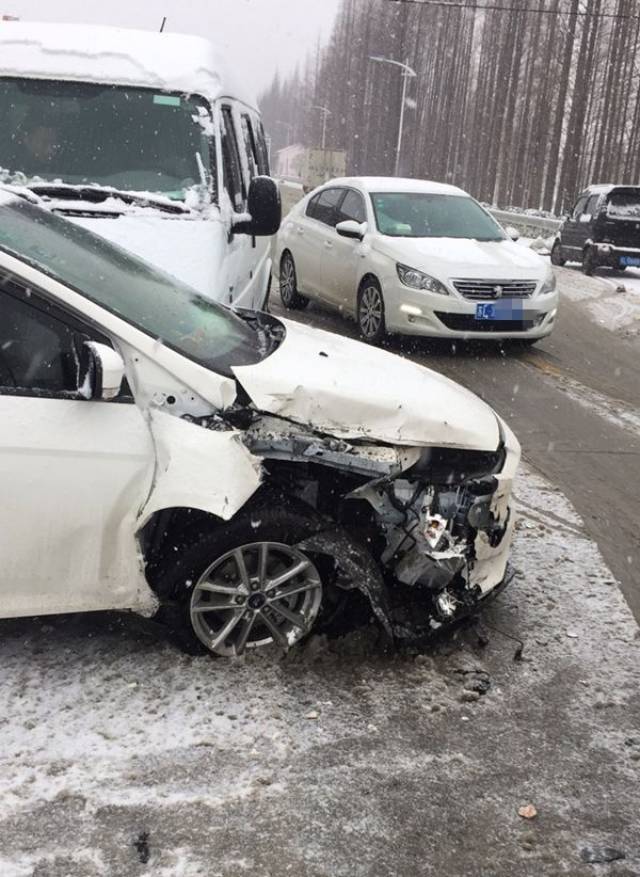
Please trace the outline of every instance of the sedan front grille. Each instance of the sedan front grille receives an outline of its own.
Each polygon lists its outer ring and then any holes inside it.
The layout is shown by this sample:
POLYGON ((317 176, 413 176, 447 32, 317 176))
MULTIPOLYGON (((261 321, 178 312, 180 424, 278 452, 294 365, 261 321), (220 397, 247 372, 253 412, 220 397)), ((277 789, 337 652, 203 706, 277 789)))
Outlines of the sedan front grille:
POLYGON ((453 280, 453 284, 457 291, 465 298, 470 300, 487 301, 503 298, 516 298, 520 299, 529 298, 534 294, 537 284, 536 280, 461 280, 453 280))

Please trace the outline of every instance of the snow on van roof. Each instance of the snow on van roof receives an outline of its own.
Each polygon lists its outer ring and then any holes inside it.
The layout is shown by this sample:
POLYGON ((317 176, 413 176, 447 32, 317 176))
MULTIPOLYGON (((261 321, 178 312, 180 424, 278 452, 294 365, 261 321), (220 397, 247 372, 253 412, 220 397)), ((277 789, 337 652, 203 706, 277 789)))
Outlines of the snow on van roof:
POLYGON ((467 196, 466 192, 452 185, 427 180, 391 177, 350 177, 330 181, 332 184, 349 185, 356 185, 360 186, 370 193, 395 192, 402 192, 436 194, 445 194, 461 196, 467 196))
POLYGON ((231 73, 220 52, 206 39, 196 36, 101 26, 70 24, 49 24, 21 22, 0 22, 0 76, 12 76, 103 83, 155 89, 162 91, 201 95, 211 101, 227 96, 233 97, 254 108, 257 104, 255 97, 242 86, 231 73))

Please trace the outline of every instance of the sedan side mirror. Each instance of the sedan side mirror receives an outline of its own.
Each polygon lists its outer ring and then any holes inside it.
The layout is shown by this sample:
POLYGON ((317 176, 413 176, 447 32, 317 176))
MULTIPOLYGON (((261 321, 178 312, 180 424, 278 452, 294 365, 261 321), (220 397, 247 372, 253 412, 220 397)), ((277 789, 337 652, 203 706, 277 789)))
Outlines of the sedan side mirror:
POLYGON ((354 220, 346 220, 339 223, 335 226, 337 234, 343 237, 360 241, 362 241, 367 229, 367 223, 359 223, 354 220))
POLYGON ((506 234, 512 241, 517 242, 520 237, 519 231, 512 226, 507 226, 505 229, 506 234))
POLYGON ((78 392, 81 397, 90 400, 110 401, 120 394, 125 374, 125 365, 121 356, 109 346, 91 341, 84 341, 82 348, 78 392))
POLYGON ((282 216, 281 198, 278 186, 272 178, 265 176, 257 176, 251 182, 248 195, 248 218, 242 217, 232 225, 234 233, 251 235, 256 237, 273 235, 279 230, 282 216))

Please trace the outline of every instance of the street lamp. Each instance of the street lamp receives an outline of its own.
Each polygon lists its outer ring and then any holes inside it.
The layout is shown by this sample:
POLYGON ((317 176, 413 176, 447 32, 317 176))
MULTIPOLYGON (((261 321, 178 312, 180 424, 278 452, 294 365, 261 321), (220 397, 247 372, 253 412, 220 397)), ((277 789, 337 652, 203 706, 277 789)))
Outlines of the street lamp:
POLYGON ((390 64, 401 68, 403 80, 402 96, 398 136, 396 152, 395 175, 399 176, 400 157, 403 132, 404 114, 407 84, 409 78, 413 78, 417 76, 416 72, 406 63, 402 63, 392 59, 375 56, 369 56, 369 59, 375 62, 390 64))
POLYGON ((327 119, 331 114, 328 108, 323 106, 317 105, 313 105, 308 108, 318 110, 323 113, 322 140, 322 150, 325 151, 326 137, 326 125, 327 119))

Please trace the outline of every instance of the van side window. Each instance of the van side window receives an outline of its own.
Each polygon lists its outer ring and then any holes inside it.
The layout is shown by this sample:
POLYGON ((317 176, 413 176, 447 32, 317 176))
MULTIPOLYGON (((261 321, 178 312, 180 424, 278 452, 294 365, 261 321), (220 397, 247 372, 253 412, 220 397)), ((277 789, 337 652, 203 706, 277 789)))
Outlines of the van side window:
POLYGON ((251 180, 258 174, 258 157, 255 139, 252 124, 249 116, 243 114, 241 118, 242 131, 250 175, 251 180))
POLYGON ((231 107, 223 107, 222 112, 223 125, 222 136, 223 170, 223 182, 236 212, 243 212, 246 201, 246 193, 241 169, 240 156, 231 107))
POLYGON ((257 126, 256 138, 256 142, 258 162, 258 170, 260 174, 270 176, 269 155, 268 148, 265 134, 263 126, 260 121, 257 126))

